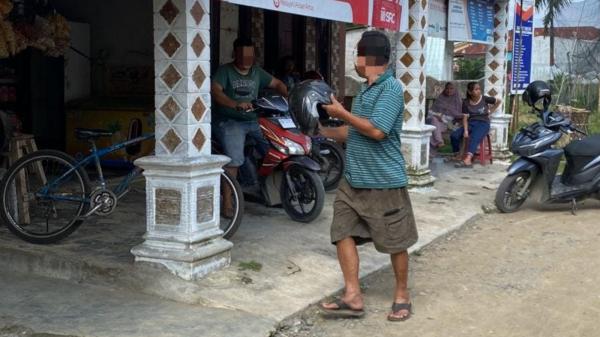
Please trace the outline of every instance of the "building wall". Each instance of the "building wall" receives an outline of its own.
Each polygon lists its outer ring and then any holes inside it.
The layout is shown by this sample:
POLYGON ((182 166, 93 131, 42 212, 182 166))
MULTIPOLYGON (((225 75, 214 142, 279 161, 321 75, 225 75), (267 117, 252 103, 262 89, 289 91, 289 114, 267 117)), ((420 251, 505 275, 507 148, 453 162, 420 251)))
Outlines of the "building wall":
POLYGON ((59 13, 63 15, 70 21, 86 23, 90 24, 91 56, 97 58, 105 53, 107 64, 132 65, 145 65, 152 66, 154 62, 153 55, 153 6, 152 1, 144 0, 104 0, 100 1, 82 0, 52 0, 54 5, 59 13))
POLYGON ((232 61, 233 47, 233 41, 237 38, 239 29, 239 6, 222 1, 220 9, 220 40, 221 42, 219 46, 219 64, 227 63, 232 61))
POLYGON ((586 41, 573 39, 559 38, 555 38, 555 67, 550 67, 550 38, 537 35, 534 39, 534 44, 532 58, 533 66, 532 80, 549 80, 553 78, 553 74, 560 72, 571 72, 575 74, 585 73, 593 69, 593 67, 589 67, 589 63, 596 64, 600 64, 600 55, 596 55, 596 61, 590 60, 589 59, 585 62, 580 62, 575 58, 573 60, 573 53, 577 54, 583 51, 591 48, 599 42, 593 41, 586 41))

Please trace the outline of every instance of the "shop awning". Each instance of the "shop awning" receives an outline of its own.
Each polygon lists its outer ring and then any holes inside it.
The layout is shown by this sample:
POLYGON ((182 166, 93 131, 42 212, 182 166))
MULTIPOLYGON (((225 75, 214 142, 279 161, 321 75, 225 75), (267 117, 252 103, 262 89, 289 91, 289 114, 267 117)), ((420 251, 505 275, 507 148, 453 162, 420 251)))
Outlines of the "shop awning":
POLYGON ((371 26, 381 28, 397 31, 408 31, 408 0, 223 0, 231 3, 277 11, 312 17, 371 26))

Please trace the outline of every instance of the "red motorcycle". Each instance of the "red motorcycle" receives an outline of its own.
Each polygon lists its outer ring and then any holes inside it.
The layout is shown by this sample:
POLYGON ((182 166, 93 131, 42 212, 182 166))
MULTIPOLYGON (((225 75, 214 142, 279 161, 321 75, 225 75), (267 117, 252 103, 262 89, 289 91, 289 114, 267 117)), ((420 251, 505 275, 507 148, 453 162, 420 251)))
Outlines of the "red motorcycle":
MULTIPOLYGON (((321 169, 320 165, 310 157, 312 145, 311 138, 301 133, 293 120, 288 114, 288 103, 282 96, 270 96, 257 99, 252 102, 254 109, 250 110, 258 114, 258 122, 264 137, 271 144, 263 157, 255 149, 255 144, 247 143, 245 152, 246 162, 242 170, 256 172, 259 183, 262 202, 268 206, 276 206, 281 205, 291 219, 301 222, 310 222, 319 216, 324 206, 325 193, 323 183, 318 173, 321 169)), ((250 197, 256 196, 246 189, 245 194, 250 197)), ((240 171, 239 180, 243 177, 244 173, 240 171)))

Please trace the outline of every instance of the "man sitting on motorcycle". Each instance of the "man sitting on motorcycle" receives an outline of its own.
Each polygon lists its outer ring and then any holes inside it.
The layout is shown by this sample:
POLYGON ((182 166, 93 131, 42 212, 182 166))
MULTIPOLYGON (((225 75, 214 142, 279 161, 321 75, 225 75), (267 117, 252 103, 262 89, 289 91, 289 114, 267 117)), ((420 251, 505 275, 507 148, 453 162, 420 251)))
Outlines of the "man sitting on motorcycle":
MULTIPOLYGON (((254 64, 255 58, 254 46, 251 40, 245 37, 240 37, 234 41, 233 62, 220 66, 214 75, 211 88, 213 105, 212 122, 214 136, 222 147, 224 154, 232 159, 224 168, 231 176, 237 177, 239 168, 244 162, 244 148, 246 137, 250 137, 257 144, 257 148, 263 155, 269 145, 262 135, 255 112, 249 111, 253 108, 251 102, 258 97, 259 92, 266 88, 274 89, 281 95, 287 97, 288 93, 285 84, 269 74, 259 66, 254 64)), ((224 199, 223 215, 228 216, 232 214, 231 200, 224 199)), ((231 193, 224 193, 225 197, 231 193)))

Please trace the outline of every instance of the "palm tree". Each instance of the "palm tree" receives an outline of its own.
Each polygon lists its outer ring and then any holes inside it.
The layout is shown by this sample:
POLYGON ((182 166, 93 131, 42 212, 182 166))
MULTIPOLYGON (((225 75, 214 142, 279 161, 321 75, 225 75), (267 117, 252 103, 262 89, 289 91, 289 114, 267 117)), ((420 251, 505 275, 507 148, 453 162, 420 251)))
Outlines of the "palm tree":
POLYGON ((547 12, 543 20, 545 32, 549 31, 550 41, 550 65, 554 65, 554 21, 556 17, 561 11, 564 7, 568 6, 571 2, 571 0, 535 0, 535 5, 537 10, 544 8, 548 11, 547 12))

